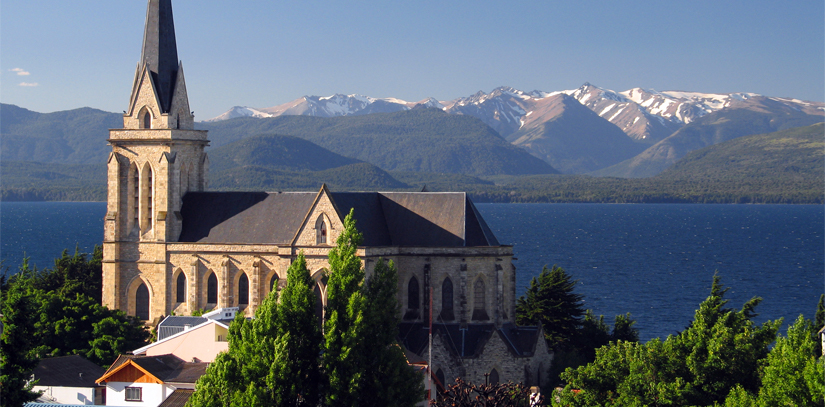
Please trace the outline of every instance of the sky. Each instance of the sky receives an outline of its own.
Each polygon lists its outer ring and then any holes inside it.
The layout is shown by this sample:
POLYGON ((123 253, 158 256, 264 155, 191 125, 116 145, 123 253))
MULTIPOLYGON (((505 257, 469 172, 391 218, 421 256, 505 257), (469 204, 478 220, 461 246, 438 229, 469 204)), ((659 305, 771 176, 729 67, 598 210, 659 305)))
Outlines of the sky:
MULTIPOLYGON (((417 101, 430 97, 449 100, 502 86, 550 92, 577 88, 586 82, 618 92, 633 88, 714 93, 745 92, 825 102, 825 3, 821 0, 768 1, 746 0, 641 1, 541 0, 526 1, 398 0, 373 1, 173 0, 179 58, 183 61, 190 104, 198 121, 214 117, 234 106, 271 107, 308 95, 357 94, 417 101)), ((87 107, 118 113, 126 108, 136 66, 139 61, 147 0, 1 0, 0 5, 0 101, 43 113, 87 107)))

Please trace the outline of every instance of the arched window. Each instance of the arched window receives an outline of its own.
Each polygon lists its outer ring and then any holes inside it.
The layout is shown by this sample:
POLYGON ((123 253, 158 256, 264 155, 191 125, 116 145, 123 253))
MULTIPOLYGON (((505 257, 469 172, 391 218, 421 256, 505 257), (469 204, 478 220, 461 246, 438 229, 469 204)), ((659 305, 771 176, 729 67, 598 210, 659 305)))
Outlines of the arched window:
POLYGON ((180 129, 180 115, 178 112, 176 119, 176 129, 180 129))
POLYGON ((181 303, 186 301, 186 277, 184 272, 180 272, 177 278, 176 285, 176 302, 181 303))
POLYGON ((440 382, 442 386, 447 387, 447 385, 445 382, 445 376, 443 371, 439 368, 436 372, 436 379, 440 382))
POLYGON ((140 200, 140 175, 138 170, 134 162, 130 168, 133 175, 132 180, 134 197, 133 200, 133 227, 139 227, 140 200))
POLYGON ((440 316, 441 320, 447 321, 451 321, 455 319, 454 313, 453 302, 453 285, 451 280, 448 276, 442 284, 441 293, 441 311, 440 316))
POLYGON ((141 285, 137 288, 135 297, 136 311, 136 316, 143 320, 149 320, 149 303, 150 305, 149 291, 145 283, 141 283, 141 285))
POLYGON ((323 295, 320 283, 315 284, 314 292, 316 300, 315 305, 315 314, 318 320, 319 326, 323 327, 324 314, 323 295))
POLYGON ((404 316, 404 320, 411 320, 418 319, 419 317, 420 300, 419 293, 419 284, 416 277, 412 276, 409 281, 408 286, 407 296, 408 298, 407 311, 404 316))
POLYGON ((248 305, 249 301, 249 281, 247 276, 244 272, 240 278, 238 282, 238 305, 248 305))
POLYGON ((142 119, 141 128, 146 129, 151 129, 152 127, 152 119, 151 112, 147 109, 145 109, 141 118, 142 119))
POLYGON ((482 279, 478 278, 474 285, 474 307, 472 318, 474 320, 490 320, 486 312, 486 300, 485 285, 482 279))
POLYGON ((140 183, 140 187, 141 197, 140 201, 141 205, 140 228, 144 232, 152 228, 153 214, 153 180, 152 169, 148 162, 145 163, 141 172, 140 183))
POLYGON ((269 285, 270 292, 275 291, 277 288, 277 286, 279 278, 277 274, 274 274, 271 279, 269 285))
POLYGON ((496 369, 495 368, 490 372, 489 377, 489 384, 498 384, 499 382, 499 375, 496 369))
POLYGON ((207 303, 212 304, 216 304, 218 297, 218 283, 216 275, 214 273, 210 273, 210 275, 207 280, 207 303))
POLYGON ((316 222, 316 244, 327 244, 327 226, 322 214, 322 216, 319 216, 316 222))

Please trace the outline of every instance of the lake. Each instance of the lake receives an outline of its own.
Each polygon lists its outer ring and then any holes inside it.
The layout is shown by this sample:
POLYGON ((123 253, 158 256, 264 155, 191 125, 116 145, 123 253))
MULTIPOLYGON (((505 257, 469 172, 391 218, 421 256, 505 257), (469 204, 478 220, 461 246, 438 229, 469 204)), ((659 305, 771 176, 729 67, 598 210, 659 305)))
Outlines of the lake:
MULTIPOLYGON (((631 312, 643 341, 681 331, 692 320, 694 311, 709 292, 713 274, 719 272, 724 285, 730 287, 727 297, 731 307, 737 307, 755 295, 765 299, 757 309, 757 322, 783 317, 790 323, 800 314, 812 319, 820 293, 825 292, 825 206, 814 205, 598 204, 476 204, 501 243, 513 245, 516 259, 518 295, 522 294, 532 278, 540 273, 543 266, 560 265, 578 281, 576 291, 585 296, 586 306, 612 323, 613 315, 631 312)), ((94 245, 101 243, 105 203, 33 202, 1 202, 0 207, 0 255, 6 267, 15 271, 25 254, 39 268, 50 267, 63 249, 91 252, 94 245)))

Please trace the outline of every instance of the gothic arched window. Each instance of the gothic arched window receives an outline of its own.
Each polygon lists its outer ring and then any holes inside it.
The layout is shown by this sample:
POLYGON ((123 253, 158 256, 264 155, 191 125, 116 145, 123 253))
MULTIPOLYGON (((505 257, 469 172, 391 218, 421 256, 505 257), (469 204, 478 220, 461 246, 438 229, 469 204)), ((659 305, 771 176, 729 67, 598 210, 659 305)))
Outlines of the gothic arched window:
POLYGON ((238 305, 248 305, 249 301, 249 281, 247 276, 244 272, 240 278, 238 282, 238 305))
POLYGON ((152 118, 151 113, 147 108, 146 111, 145 109, 141 118, 142 122, 141 124, 141 128, 146 129, 151 129, 152 127, 152 118))
POLYGON ((212 304, 216 304, 218 297, 218 283, 216 275, 214 273, 210 273, 210 275, 207 280, 207 303, 212 304))
POLYGON ((186 277, 184 273, 180 272, 177 278, 176 285, 176 302, 181 303, 186 301, 186 277))
POLYGON ((327 244, 327 226, 325 221, 323 215, 319 216, 316 222, 316 244, 327 244))
POLYGON ((478 278, 474 285, 474 303, 472 319, 475 320, 490 320, 486 312, 486 300, 485 285, 482 279, 478 278))
POLYGON ((141 285, 137 288, 135 296, 136 316, 143 320, 149 320, 149 312, 150 304, 149 291, 145 283, 141 283, 141 285))
POLYGON ((319 326, 323 327, 324 315, 323 293, 319 282, 315 284, 314 292, 316 300, 315 305, 315 314, 318 319, 319 326))
POLYGON ((445 376, 443 371, 439 368, 436 372, 436 378, 441 384, 443 386, 446 388, 447 384, 445 382, 445 376))
POLYGON ((270 280, 269 286, 270 292, 275 291, 277 288, 277 286, 279 278, 277 274, 274 274, 270 280))
POLYGON ((498 384, 499 382, 499 375, 496 369, 495 368, 490 372, 489 377, 489 384, 498 384))
POLYGON ((132 174, 133 195, 133 227, 139 227, 140 201, 140 175, 136 165, 133 162, 129 170, 132 174))
POLYGON ((416 277, 412 276, 408 283, 407 297, 408 301, 407 306, 407 310, 404 316, 404 320, 413 320, 419 318, 420 298, 419 291, 419 284, 416 277))
POLYGON ((451 280, 448 276, 442 284, 441 293, 441 309, 440 318, 445 321, 451 321, 455 319, 454 313, 453 302, 453 285, 451 280))

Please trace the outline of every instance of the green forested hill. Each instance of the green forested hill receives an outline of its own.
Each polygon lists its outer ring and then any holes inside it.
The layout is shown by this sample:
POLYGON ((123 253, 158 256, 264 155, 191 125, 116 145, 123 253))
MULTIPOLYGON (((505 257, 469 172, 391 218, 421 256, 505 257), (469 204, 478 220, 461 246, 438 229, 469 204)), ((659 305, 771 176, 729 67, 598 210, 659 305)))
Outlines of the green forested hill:
POLYGON ((210 166, 210 188, 217 190, 309 190, 318 189, 324 182, 336 190, 386 190, 409 187, 374 165, 339 155, 300 138, 288 136, 264 135, 245 138, 213 149, 209 152, 210 166))
POLYGON ((106 163, 94 164, 60 164, 2 160, 0 164, 0 200, 13 201, 105 201, 107 176, 106 163))
POLYGON ((49 113, 37 113, 14 105, 2 104, 0 108, 0 160, 21 161, 32 161, 48 163, 64 163, 87 164, 104 163, 111 149, 106 142, 110 128, 119 128, 123 126, 122 115, 89 108, 85 108, 49 113))
POLYGON ((249 118, 240 118, 214 123, 199 123, 200 127, 209 130, 209 136, 213 146, 219 146, 251 135, 266 134, 280 134, 300 137, 336 153, 372 163, 387 171, 401 171, 468 174, 476 176, 506 174, 514 175, 557 173, 550 165, 505 141, 487 125, 472 116, 450 115, 438 109, 414 109, 402 112, 328 118, 304 116, 283 116, 265 119, 249 118))

